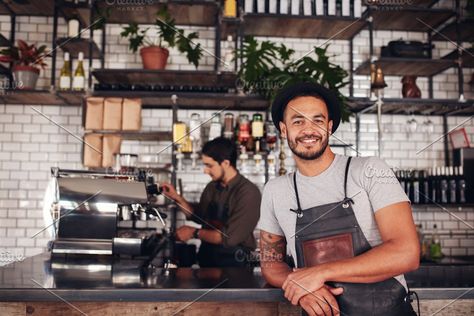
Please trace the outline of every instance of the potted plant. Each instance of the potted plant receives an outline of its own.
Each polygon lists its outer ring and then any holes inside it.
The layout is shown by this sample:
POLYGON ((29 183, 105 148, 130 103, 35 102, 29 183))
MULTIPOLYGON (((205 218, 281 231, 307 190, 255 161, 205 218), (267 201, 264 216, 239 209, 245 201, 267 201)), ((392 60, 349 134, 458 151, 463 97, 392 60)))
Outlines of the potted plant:
POLYGON ((327 52, 328 45, 324 47, 314 47, 313 56, 316 55, 314 59, 310 53, 301 58, 295 59, 293 56, 295 51, 288 48, 283 44, 278 45, 270 41, 265 41, 259 42, 249 35, 244 40, 243 47, 237 52, 237 56, 244 58, 238 73, 241 85, 246 93, 256 93, 261 95, 272 101, 280 89, 285 86, 297 82, 314 82, 322 85, 335 92, 340 101, 341 105, 342 120, 345 122, 349 120, 350 112, 347 108, 345 98, 339 90, 350 82, 346 80, 348 73, 341 67, 330 62, 327 52))
POLYGON ((157 39, 153 40, 148 34, 150 27, 142 29, 135 23, 131 23, 122 29, 121 36, 129 39, 129 49, 135 52, 141 47, 140 52, 142 59, 144 69, 165 69, 170 51, 164 46, 165 42, 169 48, 177 47, 180 52, 186 54, 188 61, 198 67, 200 59, 202 55, 202 49, 200 44, 193 44, 192 41, 198 38, 198 34, 194 32, 184 36, 184 30, 176 28, 174 19, 170 16, 166 6, 164 6, 158 11, 154 26, 157 32, 157 39))
POLYGON ((24 40, 18 40, 17 43, 18 46, 0 50, 0 62, 4 62, 13 63, 12 70, 16 87, 20 89, 34 89, 40 72, 39 66, 44 69, 46 65, 43 58, 47 57, 46 48, 46 44, 38 47, 34 44, 28 45, 24 40))

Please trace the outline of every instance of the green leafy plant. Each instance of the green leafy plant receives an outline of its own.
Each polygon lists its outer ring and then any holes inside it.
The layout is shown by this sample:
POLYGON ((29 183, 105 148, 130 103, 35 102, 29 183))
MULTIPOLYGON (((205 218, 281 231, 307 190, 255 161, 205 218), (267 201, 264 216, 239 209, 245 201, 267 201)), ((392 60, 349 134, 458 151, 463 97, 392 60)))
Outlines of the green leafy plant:
POLYGON ((141 46, 155 46, 164 47, 165 42, 168 47, 177 47, 178 51, 186 54, 188 61, 194 64, 197 69, 202 54, 202 49, 200 43, 194 45, 192 41, 199 38, 198 33, 194 32, 185 35, 183 29, 180 29, 175 26, 175 20, 170 15, 165 5, 157 13, 157 17, 154 26, 157 32, 157 39, 153 40, 147 34, 151 27, 144 28, 140 28, 137 23, 130 23, 128 26, 124 27, 120 35, 129 39, 129 49, 135 53, 141 46))
POLYGON ((0 53, 0 62, 11 62, 15 65, 25 66, 29 66, 37 68, 39 67, 43 68, 47 65, 43 59, 49 55, 46 51, 46 44, 38 47, 34 44, 28 45, 24 40, 17 40, 17 46, 1 50, 0 53))
POLYGON ((243 47, 237 53, 238 56, 244 59, 238 74, 240 79, 243 83, 243 87, 246 92, 256 93, 261 95, 272 101, 278 91, 285 86, 297 82, 311 82, 318 83, 334 91, 341 102, 342 121, 348 121, 350 113, 346 105, 346 98, 340 93, 340 89, 349 83, 347 79, 348 73, 341 67, 329 61, 327 50, 329 45, 322 47, 315 47, 312 53, 301 58, 295 59, 294 56, 295 51, 287 47, 283 43, 278 45, 270 41, 263 41, 259 42, 249 35, 244 41, 243 47))

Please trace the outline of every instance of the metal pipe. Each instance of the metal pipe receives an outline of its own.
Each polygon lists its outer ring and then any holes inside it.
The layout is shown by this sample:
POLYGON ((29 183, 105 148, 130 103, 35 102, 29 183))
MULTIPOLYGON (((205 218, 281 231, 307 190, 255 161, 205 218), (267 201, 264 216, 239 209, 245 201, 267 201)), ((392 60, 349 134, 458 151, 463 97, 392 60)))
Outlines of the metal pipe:
POLYGON ((462 53, 462 48, 461 33, 460 26, 461 12, 460 1, 456 0, 456 41, 458 53, 457 71, 458 75, 458 83, 459 101, 464 101, 464 81, 462 65, 462 58, 463 60, 462 53))
POLYGON ((443 117, 443 135, 445 135, 444 139, 443 137, 444 143, 444 150, 445 166, 450 166, 449 146, 448 135, 449 130, 448 129, 448 125, 447 118, 448 118, 447 114, 444 114, 443 117))
MULTIPOLYGON (((92 25, 89 29, 89 63, 88 82, 88 86, 89 90, 91 89, 92 85, 92 77, 93 49, 93 38, 94 28, 92 25)), ((89 26, 93 24, 94 14, 95 1, 92 1, 90 5, 90 22, 89 26)))
POLYGON ((354 93, 354 71, 353 52, 353 38, 352 36, 349 42, 350 56, 350 70, 349 68, 350 82, 349 89, 350 97, 353 97, 354 93))
POLYGON ((56 67, 57 47, 57 42, 58 22, 58 6, 56 0, 54 6, 53 24, 53 28, 52 49, 52 59, 51 80, 51 89, 54 89, 55 85, 56 75, 56 67))

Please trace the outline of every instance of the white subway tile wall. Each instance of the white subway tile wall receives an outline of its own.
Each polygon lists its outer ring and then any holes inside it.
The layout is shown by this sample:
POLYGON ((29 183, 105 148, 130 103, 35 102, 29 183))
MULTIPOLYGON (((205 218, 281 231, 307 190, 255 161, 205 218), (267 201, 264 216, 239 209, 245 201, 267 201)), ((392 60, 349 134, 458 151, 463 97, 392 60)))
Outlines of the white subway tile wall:
MULTIPOLYGON (((36 113, 32 107, 37 109, 76 135, 81 136, 83 132, 81 125, 81 108, 72 106, 0 105, 0 251, 8 251, 13 256, 31 256, 44 250, 48 240, 47 232, 42 232, 34 238, 30 238, 44 227, 42 211, 44 192, 50 177, 50 167, 82 169, 81 156, 82 145, 78 140, 36 113)), ((406 130, 408 115, 388 115, 383 117, 383 144, 381 155, 390 166, 400 168, 424 168, 444 164, 443 140, 432 143, 443 135, 442 117, 429 117, 435 126, 434 133, 427 133, 423 128, 423 123, 428 120, 427 116, 414 116, 418 123, 418 131, 410 135, 406 130), (415 153, 426 147, 421 153, 415 153)), ((120 37, 121 26, 117 25, 107 25, 106 68, 142 68, 139 55, 128 51, 128 41, 120 37)), ((52 35, 52 18, 38 17, 17 17, 16 37, 51 47, 52 35)), ((362 115, 361 120, 360 146, 359 153, 363 156, 378 154, 376 115, 362 115)), ((183 180, 185 195, 192 200, 198 200, 199 192, 210 179, 200 170, 191 170, 190 163, 185 162, 185 171, 178 174, 183 180)), ((453 218, 448 218, 438 209, 429 209, 422 212, 414 212, 414 218, 430 228, 437 220, 439 229, 451 231, 466 229, 453 218)), ((457 98, 457 74, 454 68, 434 77, 434 98, 457 98)), ((348 149, 334 148, 335 152, 355 156, 355 120, 352 116, 349 122, 342 124, 330 142, 334 144, 352 144, 348 149)), ((144 130, 171 130, 171 110, 146 110, 142 112, 144 130)), ((331 60, 349 70, 349 43, 345 41, 330 41, 328 51, 332 55, 331 60)), ((164 149, 169 143, 123 141, 122 152, 156 153, 164 149)), ((377 48, 391 40, 400 38, 426 41, 426 35, 418 33, 379 31, 374 36, 377 48)), ((443 240, 444 246, 450 254, 473 254, 472 240, 468 235, 464 238, 443 240)), ((368 58, 368 31, 362 31, 354 40, 354 66, 356 67, 368 58)), ((296 50, 296 57, 302 56, 315 46, 323 45, 326 40, 296 39, 283 39, 286 45, 296 50)), ((185 31, 198 31, 200 35, 199 43, 210 52, 214 51, 214 27, 188 27, 185 31)), ((175 50, 171 50, 168 69, 195 69, 175 50)), ((388 86, 385 90, 385 97, 401 97, 400 77, 386 77, 388 86)), ((368 76, 355 76, 354 95, 364 97, 369 94, 368 76)), ((455 48, 449 42, 435 42, 434 58, 443 56, 455 48)), ((41 73, 38 86, 45 88, 50 87, 51 63, 48 59, 48 66, 41 73)), ((191 111, 183 110, 178 113, 180 120, 188 121, 192 112, 199 112, 202 118, 210 118, 214 111, 209 110, 191 111)), ((468 83, 473 72, 471 68, 465 72, 465 98, 474 98, 473 88, 468 83)), ((212 70, 215 58, 205 52, 199 70, 212 70)), ((0 32, 8 38, 10 28, 9 17, 0 16, 0 32)), ((472 143, 474 143, 474 123, 472 119, 463 124, 472 143)), ((418 82, 423 97, 428 97, 428 80, 419 77, 418 82)), ((452 128, 465 121, 466 117, 449 117, 447 127, 452 128)), ((289 171, 294 169, 290 150, 286 148, 287 158, 285 163, 289 171)), ((60 19, 58 37, 65 36, 67 32, 64 20, 60 19)), ((460 216, 472 224, 474 219, 471 212, 459 212, 460 216)), ((170 161, 170 149, 159 155, 162 161, 170 161)), ((264 180, 262 176, 248 176, 262 187, 264 180)), ((59 50, 57 76, 64 60, 59 50)), ((100 30, 93 35, 96 42, 100 44, 100 30)), ((92 67, 99 68, 101 63, 95 59, 92 67)), ((282 38, 267 38, 281 43, 282 38)), ((89 65, 87 61, 84 66, 88 72, 89 65)), ((342 91, 348 95, 348 86, 342 91)), ((184 218, 179 216, 180 223, 184 222, 184 218)), ((87 31, 82 36, 89 36, 87 31)))

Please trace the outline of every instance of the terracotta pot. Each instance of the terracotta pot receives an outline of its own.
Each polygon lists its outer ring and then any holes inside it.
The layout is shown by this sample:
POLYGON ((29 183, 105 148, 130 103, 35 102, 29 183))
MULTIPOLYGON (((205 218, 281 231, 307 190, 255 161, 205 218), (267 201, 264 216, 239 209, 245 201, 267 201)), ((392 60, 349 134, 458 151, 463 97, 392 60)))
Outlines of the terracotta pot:
POLYGON ((147 47, 140 48, 140 52, 142 59, 144 69, 152 69, 156 70, 165 69, 169 53, 168 49, 157 46, 151 46, 147 47))
POLYGON ((14 78, 14 87, 17 89, 35 89, 38 77, 39 77, 40 69, 30 66, 19 65, 15 65, 12 69, 14 78))
POLYGON ((421 92, 417 85, 416 86, 416 81, 417 77, 415 76, 404 76, 401 81, 402 83, 402 94, 403 98, 421 98, 421 92))

